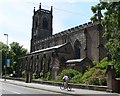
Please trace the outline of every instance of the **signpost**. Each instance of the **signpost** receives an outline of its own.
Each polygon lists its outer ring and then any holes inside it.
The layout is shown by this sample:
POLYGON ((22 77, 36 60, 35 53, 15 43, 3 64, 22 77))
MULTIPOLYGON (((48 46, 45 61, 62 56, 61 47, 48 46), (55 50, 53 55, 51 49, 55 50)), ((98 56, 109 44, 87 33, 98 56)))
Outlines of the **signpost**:
POLYGON ((5 66, 5 82, 6 80, 6 72, 7 62, 6 58, 7 59, 8 47, 8 34, 4 34, 6 37, 7 35, 7 40, 6 44, 7 42, 6 53, 5 66))

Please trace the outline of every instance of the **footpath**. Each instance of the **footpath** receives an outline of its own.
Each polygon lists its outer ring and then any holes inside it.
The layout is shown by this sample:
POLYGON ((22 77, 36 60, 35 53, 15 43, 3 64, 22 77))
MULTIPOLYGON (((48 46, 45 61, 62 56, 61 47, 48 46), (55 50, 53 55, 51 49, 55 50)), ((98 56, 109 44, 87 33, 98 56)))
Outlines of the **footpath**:
POLYGON ((44 84, 30 83, 26 83, 22 81, 10 80, 7 79, 5 82, 4 79, 0 79, 0 82, 9 83, 17 85, 31 88, 43 90, 55 92, 65 94, 72 95, 87 96, 120 96, 120 94, 115 93, 111 93, 103 91, 97 91, 93 90, 83 89, 72 88, 72 90, 70 91, 65 90, 61 90, 59 86, 49 85, 44 84))

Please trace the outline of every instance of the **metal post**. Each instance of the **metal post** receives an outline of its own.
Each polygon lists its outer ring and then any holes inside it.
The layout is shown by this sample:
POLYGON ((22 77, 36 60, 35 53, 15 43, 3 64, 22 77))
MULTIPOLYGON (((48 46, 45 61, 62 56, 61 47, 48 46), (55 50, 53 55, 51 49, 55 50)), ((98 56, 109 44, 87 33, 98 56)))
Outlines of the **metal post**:
POLYGON ((6 43, 7 45, 6 52, 5 65, 5 77, 4 81, 6 81, 6 71, 7 63, 7 59, 8 47, 8 34, 4 34, 6 37, 7 35, 7 39, 6 43))

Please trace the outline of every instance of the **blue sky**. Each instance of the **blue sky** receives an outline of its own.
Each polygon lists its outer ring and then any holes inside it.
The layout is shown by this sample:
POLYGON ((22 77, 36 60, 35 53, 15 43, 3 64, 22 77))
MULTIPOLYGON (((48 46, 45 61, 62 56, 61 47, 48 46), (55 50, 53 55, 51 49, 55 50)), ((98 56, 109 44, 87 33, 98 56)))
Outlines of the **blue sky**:
POLYGON ((90 21, 90 18, 93 14, 91 10, 91 6, 96 5, 98 2, 98 0, 0 0, 0 41, 3 41, 1 42, 6 43, 6 38, 3 34, 7 33, 9 37, 9 44, 13 42, 14 41, 20 43, 20 45, 23 45, 23 47, 28 49, 29 52, 30 48, 30 42, 31 36, 32 22, 33 10, 35 6, 36 10, 39 8, 39 4, 41 1, 41 5, 43 9, 44 9, 50 10, 52 5, 53 7, 53 34, 63 31, 72 27, 75 27, 82 24, 86 23, 90 21))

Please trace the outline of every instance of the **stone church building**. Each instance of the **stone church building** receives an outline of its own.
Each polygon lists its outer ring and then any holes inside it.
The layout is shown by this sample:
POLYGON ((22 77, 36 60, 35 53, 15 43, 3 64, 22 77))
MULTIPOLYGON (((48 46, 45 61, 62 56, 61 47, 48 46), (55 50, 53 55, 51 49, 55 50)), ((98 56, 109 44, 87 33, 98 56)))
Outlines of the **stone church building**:
POLYGON ((102 36, 104 31, 102 26, 101 26, 100 22, 93 22, 95 23, 89 22, 82 25, 77 26, 73 28, 68 29, 61 32, 53 35, 53 10, 51 6, 51 10, 46 10, 41 8, 41 3, 38 10, 35 10, 35 8, 34 8, 32 20, 32 29, 31 40, 30 53, 25 56, 19 58, 19 62, 18 67, 19 74, 22 74, 23 71, 25 71, 28 78, 28 81, 34 73, 38 75, 43 75, 50 71, 52 78, 56 79, 59 72, 64 69, 68 67, 71 67, 75 69, 81 71, 79 72, 84 72, 88 67, 92 67, 92 61, 99 61, 104 57, 106 56, 106 51, 104 47, 105 40, 102 36))

